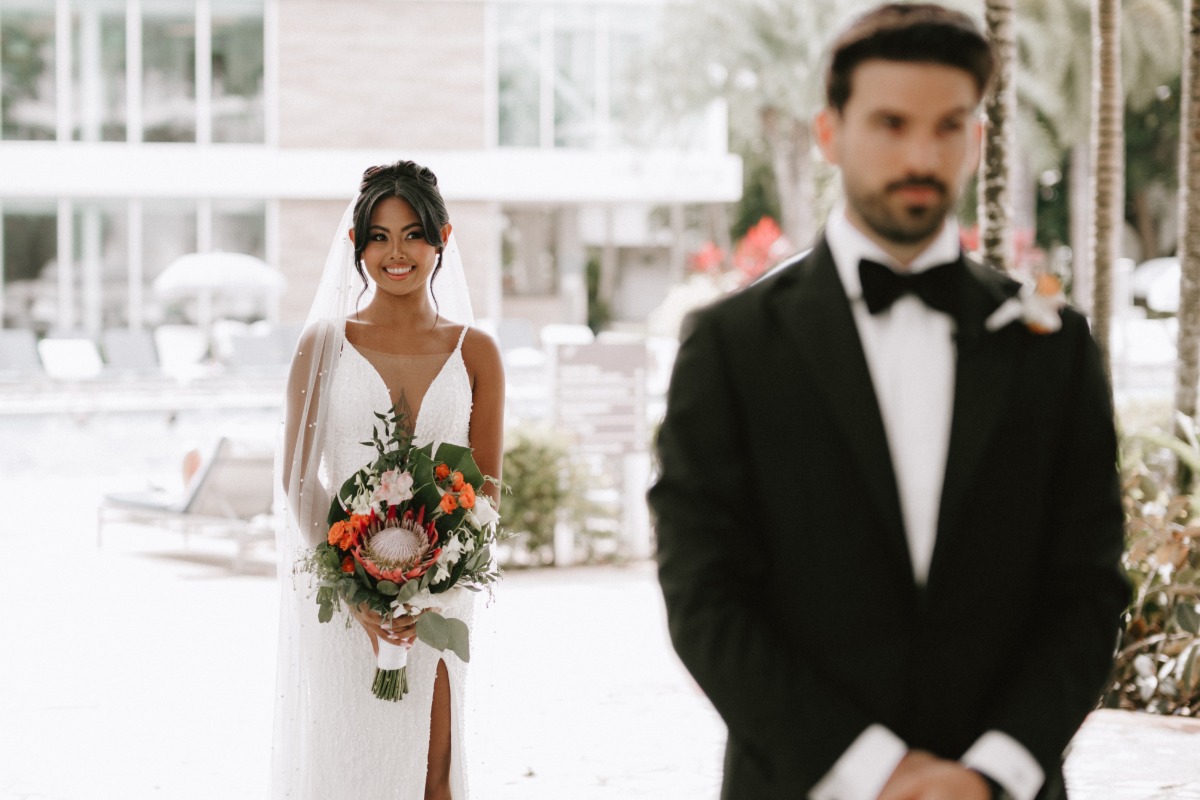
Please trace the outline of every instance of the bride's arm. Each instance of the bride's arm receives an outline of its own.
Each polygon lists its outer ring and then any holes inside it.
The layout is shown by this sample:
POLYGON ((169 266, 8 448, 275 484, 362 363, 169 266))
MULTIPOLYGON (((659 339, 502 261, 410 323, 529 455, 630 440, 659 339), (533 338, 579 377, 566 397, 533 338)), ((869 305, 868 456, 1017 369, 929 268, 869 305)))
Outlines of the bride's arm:
MULTIPOLYGON (((505 381, 502 361, 495 341, 482 330, 471 328, 463 344, 463 357, 471 380, 473 401, 470 423, 470 442, 475 460, 483 474, 501 481, 502 475, 505 381)), ((490 483, 483 488, 495 505, 499 505, 500 493, 498 487, 490 483)))
POLYGON ((331 334, 332 326, 316 325, 303 331, 291 364, 285 397, 286 411, 279 480, 287 497, 289 510, 303 537, 308 541, 315 536, 310 529, 314 525, 322 527, 330 493, 318 480, 316 471, 321 434, 320 409, 322 378, 330 370, 335 356, 331 334))

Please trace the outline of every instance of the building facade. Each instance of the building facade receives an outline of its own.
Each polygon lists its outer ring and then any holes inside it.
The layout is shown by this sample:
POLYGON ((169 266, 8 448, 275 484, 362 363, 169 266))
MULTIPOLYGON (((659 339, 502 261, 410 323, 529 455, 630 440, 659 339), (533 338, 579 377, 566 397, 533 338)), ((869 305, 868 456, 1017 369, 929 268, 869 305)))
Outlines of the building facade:
MULTIPOLYGON (((337 222, 365 167, 407 157, 433 168, 448 202, 479 318, 524 317, 536 323, 586 321, 589 274, 617 320, 642 316, 683 268, 691 209, 737 199, 741 188, 741 161, 728 153, 722 109, 665 128, 639 107, 640 61, 659 16, 681 10, 660 0, 123 0, 0 0, 0 287, 4 326, 98 335, 103 329, 187 321, 188 309, 156 298, 152 281, 170 261, 186 252, 224 250, 255 254, 283 273, 289 285, 277 312, 284 321, 302 321, 337 222)), ((262 311, 227 298, 215 313, 248 320, 262 311)))

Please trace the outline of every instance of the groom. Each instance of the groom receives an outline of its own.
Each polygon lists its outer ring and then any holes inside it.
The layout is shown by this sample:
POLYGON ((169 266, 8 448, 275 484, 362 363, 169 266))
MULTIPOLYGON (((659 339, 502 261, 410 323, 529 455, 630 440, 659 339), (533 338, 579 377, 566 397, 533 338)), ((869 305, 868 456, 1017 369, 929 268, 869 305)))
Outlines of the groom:
POLYGON ((1065 797, 1061 765, 1064 748, 1095 702, 1108 671, 1127 588, 1119 570, 1123 519, 1115 468, 1116 444, 1107 383, 1084 317, 1064 308, 1058 330, 1037 333, 1020 318, 994 330, 984 323, 1019 287, 962 256, 952 211, 977 162, 980 144, 979 103, 994 69, 992 51, 969 18, 934 5, 896 4, 878 8, 855 21, 835 42, 826 78, 827 107, 814 120, 820 148, 840 168, 844 197, 813 249, 756 284, 694 315, 679 352, 658 443, 662 471, 649 496, 657 521, 660 575, 674 646, 729 727, 723 799, 908 800, 1065 797))

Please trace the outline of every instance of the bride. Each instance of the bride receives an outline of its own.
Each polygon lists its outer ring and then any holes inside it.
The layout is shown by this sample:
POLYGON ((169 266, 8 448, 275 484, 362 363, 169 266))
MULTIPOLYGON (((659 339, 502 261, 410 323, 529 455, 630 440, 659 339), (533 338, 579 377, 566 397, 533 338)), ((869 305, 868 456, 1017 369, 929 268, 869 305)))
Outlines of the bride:
MULTIPOLYGON (((450 652, 442 653, 414 639, 415 617, 398 617, 386 626, 378 615, 357 607, 346 617, 321 625, 306 576, 293 569, 302 552, 324 539, 331 492, 375 455, 365 446, 380 413, 395 406, 403 415, 417 445, 443 441, 470 446, 483 474, 501 478, 504 377, 498 349, 490 336, 473 327, 468 292, 445 205, 432 172, 411 161, 368 168, 357 197, 341 221, 289 376, 283 437, 277 461, 280 496, 279 573, 283 587, 272 794, 279 799, 352 797, 362 800, 463 800, 469 796, 463 743, 466 665, 450 652), (408 660, 409 694, 397 703, 377 699, 370 691, 380 637, 413 643, 408 660)), ((477 595, 460 588, 438 595, 440 613, 472 623, 477 595)), ((486 489, 498 501, 495 486, 486 489)))

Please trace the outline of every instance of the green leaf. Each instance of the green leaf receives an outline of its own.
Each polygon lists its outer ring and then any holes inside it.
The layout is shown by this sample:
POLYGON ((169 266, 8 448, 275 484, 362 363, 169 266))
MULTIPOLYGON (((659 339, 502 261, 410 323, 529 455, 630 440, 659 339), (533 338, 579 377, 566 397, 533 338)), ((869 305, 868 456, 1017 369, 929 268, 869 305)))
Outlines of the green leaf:
POLYGON ((418 582, 414 581, 406 581, 399 589, 395 599, 402 603, 406 603, 416 595, 420 588, 418 582))
POLYGON ((1185 604, 1181 604, 1175 608, 1175 622, 1181 630, 1194 635, 1200 635, 1200 613, 1195 605, 1185 604))
POLYGON ((491 560, 490 546, 484 546, 473 555, 470 562, 470 570, 475 571, 484 568, 491 560))
POLYGON ((376 585, 376 589, 381 593, 390 596, 395 596, 399 594, 400 588, 397 584, 389 580, 380 580, 376 585))
POLYGON ((1200 641, 1193 641, 1180 656, 1176 667, 1175 676, 1178 687, 1183 697, 1190 698, 1200 693, 1200 641))
POLYGON ((470 659, 469 640, 469 629, 464 621, 454 618, 447 618, 446 622, 448 630, 448 649, 452 650, 464 663, 469 663, 470 659))
POLYGON ((416 634, 419 639, 431 647, 443 652, 449 644, 450 631, 446 619, 436 612, 426 611, 418 619, 416 625, 416 634))
POLYGON ((333 616, 333 604, 331 600, 327 600, 323 601, 319 601, 319 609, 318 618, 319 622, 324 623, 329 622, 333 616))

